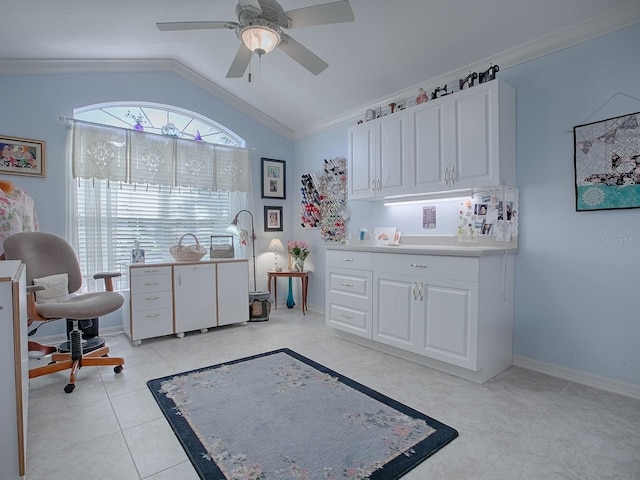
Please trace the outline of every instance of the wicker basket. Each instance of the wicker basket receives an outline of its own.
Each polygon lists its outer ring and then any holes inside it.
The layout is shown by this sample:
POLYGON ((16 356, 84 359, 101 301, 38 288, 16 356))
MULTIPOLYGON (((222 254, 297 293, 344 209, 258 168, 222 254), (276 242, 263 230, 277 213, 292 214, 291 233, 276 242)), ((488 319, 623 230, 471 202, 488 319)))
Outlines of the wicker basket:
POLYGON ((206 253, 206 249, 200 245, 196 236, 188 232, 181 237, 177 245, 175 245, 170 248, 170 253, 176 261, 199 261, 206 253), (183 246, 182 241, 186 236, 190 236, 194 238, 196 243, 195 245, 183 246))

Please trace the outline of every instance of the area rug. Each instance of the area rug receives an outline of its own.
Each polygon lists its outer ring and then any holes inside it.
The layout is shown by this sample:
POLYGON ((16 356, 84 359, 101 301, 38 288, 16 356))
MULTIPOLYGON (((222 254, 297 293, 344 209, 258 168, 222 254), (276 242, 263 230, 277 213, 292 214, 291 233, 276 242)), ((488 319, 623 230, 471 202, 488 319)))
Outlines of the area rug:
POLYGON ((379 480, 396 480, 458 436, 454 429, 288 349, 280 349, 269 352, 179 374, 148 381, 148 386, 201 478, 208 480, 364 479, 379 480))

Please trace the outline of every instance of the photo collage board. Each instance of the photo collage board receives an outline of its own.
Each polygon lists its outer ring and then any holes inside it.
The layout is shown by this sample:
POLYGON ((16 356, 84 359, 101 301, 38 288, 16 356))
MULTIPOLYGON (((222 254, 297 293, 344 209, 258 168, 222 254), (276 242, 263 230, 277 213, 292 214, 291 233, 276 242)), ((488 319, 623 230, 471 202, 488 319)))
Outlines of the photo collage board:
POLYGON ((493 189, 479 190, 470 197, 459 202, 459 220, 457 234, 459 242, 476 242, 483 237, 492 239, 499 243, 509 242, 518 235, 519 201, 519 192, 517 188, 511 187, 498 187, 493 189))

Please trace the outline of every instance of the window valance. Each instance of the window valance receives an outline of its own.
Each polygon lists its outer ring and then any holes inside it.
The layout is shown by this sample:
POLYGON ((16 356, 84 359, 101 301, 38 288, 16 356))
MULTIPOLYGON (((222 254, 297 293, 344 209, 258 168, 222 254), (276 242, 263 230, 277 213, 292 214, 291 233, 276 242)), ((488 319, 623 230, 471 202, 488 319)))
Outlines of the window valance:
POLYGON ((247 149, 178 138, 74 120, 72 127, 72 170, 74 178, 92 179, 105 179, 113 182, 207 189, 215 191, 226 191, 249 192, 250 184, 249 150, 247 149))

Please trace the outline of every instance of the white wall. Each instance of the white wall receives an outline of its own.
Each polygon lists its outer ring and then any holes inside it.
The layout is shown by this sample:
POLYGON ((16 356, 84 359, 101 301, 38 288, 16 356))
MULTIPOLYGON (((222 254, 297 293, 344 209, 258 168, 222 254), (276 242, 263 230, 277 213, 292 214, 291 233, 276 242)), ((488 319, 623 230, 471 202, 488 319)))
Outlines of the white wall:
MULTIPOLYGON (((634 385, 640 385, 640 307, 640 209, 579 213, 575 212, 572 126, 640 110, 640 95, 640 63, 636 47, 640 44, 640 26, 635 26, 509 69, 501 69, 498 76, 517 90, 517 175, 520 192, 519 254, 516 262, 514 355, 634 385), (614 243, 620 238, 633 240, 629 243, 614 243), (606 102, 618 92, 624 93, 606 102)), ((347 155, 346 125, 295 143, 293 155, 300 173, 319 170, 324 158, 347 155)), ((364 220, 369 225, 396 225, 405 233, 425 234, 415 206, 389 207, 361 202, 349 202, 355 232, 364 220)), ((324 281, 322 244, 316 231, 301 232, 295 235, 314 240, 312 258, 317 260, 310 286, 310 304, 324 305, 324 281)))

